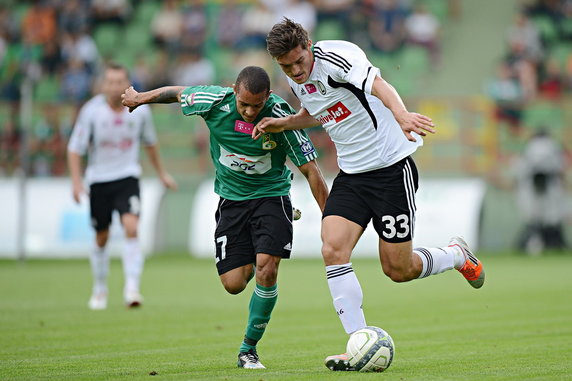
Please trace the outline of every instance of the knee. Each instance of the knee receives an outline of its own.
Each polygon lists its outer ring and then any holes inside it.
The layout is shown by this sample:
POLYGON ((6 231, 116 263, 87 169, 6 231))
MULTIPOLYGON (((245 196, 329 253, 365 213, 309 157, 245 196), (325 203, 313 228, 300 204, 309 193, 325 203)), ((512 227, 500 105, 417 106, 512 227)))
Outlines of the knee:
POLYGON ((222 282, 223 286, 228 293, 234 295, 241 293, 246 287, 247 283, 246 281, 238 282, 234 281, 228 281, 222 280, 222 282))
POLYGON ((383 266, 383 270, 384 274, 390 278, 393 282, 399 283, 406 282, 412 280, 413 278, 409 271, 406 269, 389 265, 385 265, 387 266, 383 266))
POLYGON ((127 238, 137 238, 137 227, 125 227, 125 234, 127 238))
POLYGON ((269 262, 261 265, 257 263, 256 270, 256 279, 258 284, 264 285, 268 285, 270 286, 276 283, 277 277, 278 267, 274 261, 269 261, 269 262))
POLYGON ((339 248, 329 243, 324 242, 322 246, 322 254, 324 261, 326 265, 335 265, 344 264, 349 261, 349 256, 339 248))

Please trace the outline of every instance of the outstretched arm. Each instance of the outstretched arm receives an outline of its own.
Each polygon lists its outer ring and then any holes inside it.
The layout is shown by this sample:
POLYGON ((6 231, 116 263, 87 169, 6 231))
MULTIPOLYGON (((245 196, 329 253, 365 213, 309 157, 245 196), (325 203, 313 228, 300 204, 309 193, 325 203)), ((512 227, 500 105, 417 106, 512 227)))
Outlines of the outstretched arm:
POLYGON ((408 112, 401 98, 393 86, 380 77, 376 77, 373 84, 372 90, 372 94, 381 100, 383 104, 391 110, 395 118, 401 127, 408 140, 415 142, 416 140, 410 133, 414 132, 422 136, 426 136, 426 132, 435 133, 434 125, 431 118, 421 114, 408 112))
POLYGON ((300 171, 306 178, 309 184, 312 193, 321 211, 323 212, 325 207, 326 201, 328 197, 329 191, 325 181, 319 168, 315 160, 313 160, 298 167, 300 171))
POLYGON ((286 130, 298 130, 315 126, 320 124, 317 120, 312 117, 304 107, 298 113, 284 117, 279 118, 265 117, 254 127, 252 134, 252 139, 257 139, 262 135, 266 133, 277 133, 286 130))
POLYGON ((168 86, 159 88, 145 92, 137 92, 131 85, 122 95, 122 104, 129 108, 129 112, 131 112, 141 105, 151 103, 169 103, 180 102, 181 98, 181 94, 185 87, 181 86, 168 86))
POLYGON ((157 173, 159 178, 165 187, 172 190, 177 190, 177 184, 168 172, 166 172, 162 165, 160 158, 158 147, 156 144, 145 146, 146 151, 151 163, 155 169, 157 173))

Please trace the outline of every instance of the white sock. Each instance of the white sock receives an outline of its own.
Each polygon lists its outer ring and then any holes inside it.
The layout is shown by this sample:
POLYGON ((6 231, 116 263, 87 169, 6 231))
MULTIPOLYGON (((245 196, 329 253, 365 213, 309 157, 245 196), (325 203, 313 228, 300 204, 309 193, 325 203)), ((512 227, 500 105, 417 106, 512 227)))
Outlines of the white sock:
POLYGON ((107 292, 107 279, 109 271, 109 256, 106 247, 101 248, 96 245, 94 245, 90 254, 90 261, 93 278, 93 293, 98 293, 107 292))
POLYGON ((351 263, 340 265, 334 265, 326 266, 326 274, 335 309, 341 321, 346 333, 350 334, 366 326, 365 318, 362 307, 363 295, 361 287, 352 267, 351 263))
POLYGON ((125 287, 124 289, 125 293, 130 292, 139 292, 140 278, 143 270, 144 260, 143 254, 140 248, 138 238, 126 238, 124 244, 122 259, 125 278, 125 287))
MULTIPOLYGON (((423 268, 418 278, 422 278, 441 273, 450 269, 457 268, 458 259, 460 250, 456 247, 428 248, 420 247, 414 249, 413 252, 419 256, 422 261, 423 268)), ((463 257, 463 264, 464 262, 464 255, 463 257)))

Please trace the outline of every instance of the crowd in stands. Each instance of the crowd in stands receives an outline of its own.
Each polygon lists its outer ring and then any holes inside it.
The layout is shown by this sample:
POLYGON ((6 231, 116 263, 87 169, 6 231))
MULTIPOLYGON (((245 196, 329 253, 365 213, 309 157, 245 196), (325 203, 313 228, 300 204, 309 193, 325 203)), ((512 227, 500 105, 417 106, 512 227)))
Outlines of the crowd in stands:
MULTIPOLYGON (((265 49, 265 37, 271 26, 285 16, 301 23, 312 35, 321 23, 333 23, 337 32, 336 37, 356 42, 366 50, 384 54, 394 54, 408 45, 418 45, 426 49, 433 65, 439 65, 439 19, 427 10, 423 0, 229 0, 225 1, 181 0, 9 0, 0 3, 0 105, 1 109, 0 150, 0 174, 10 174, 16 166, 22 137, 19 107, 24 79, 30 80, 36 95, 34 124, 28 137, 31 156, 30 171, 35 175, 65 175, 64 151, 74 117, 62 118, 58 110, 61 105, 72 106, 75 111, 93 94, 97 76, 106 61, 112 60, 124 63, 117 56, 125 57, 126 51, 135 54, 128 63, 134 85, 139 91, 171 84, 195 85, 212 83, 231 84, 239 69, 246 64, 258 64, 271 70, 272 66, 265 49), (220 65, 218 54, 222 51, 229 52, 227 65, 220 65), (98 33, 112 27, 115 32, 98 40, 98 33), (146 19, 141 16, 141 10, 150 6, 152 10, 146 19), (52 90, 42 96, 45 86, 52 90)), ((275 90, 286 98, 292 96, 283 83, 273 79, 275 90)), ((456 4, 457 0, 447 0, 447 4, 456 4)), ((296 106, 296 99, 287 98, 296 106)))
POLYGON ((488 83, 487 92, 496 102, 496 114, 497 120, 508 125, 513 135, 519 135, 522 131, 523 112, 530 103, 541 99, 558 102, 564 94, 572 94, 572 0, 532 0, 525 2, 515 15, 513 23, 507 29, 505 38, 507 47, 505 56, 498 64, 495 78, 488 83))

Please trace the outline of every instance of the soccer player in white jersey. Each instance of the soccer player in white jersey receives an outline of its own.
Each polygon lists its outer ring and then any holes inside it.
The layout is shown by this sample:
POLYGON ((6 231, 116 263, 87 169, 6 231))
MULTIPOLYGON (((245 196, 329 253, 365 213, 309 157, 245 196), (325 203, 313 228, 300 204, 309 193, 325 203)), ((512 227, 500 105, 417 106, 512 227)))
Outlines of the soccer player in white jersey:
MULTIPOLYGON (((335 308, 346 332, 350 334, 366 326, 362 306, 363 294, 350 260, 352 251, 370 220, 379 236, 379 255, 383 272, 395 282, 403 282, 436 274, 455 268, 477 289, 483 285, 485 276, 481 262, 471 253, 463 238, 453 237, 447 246, 434 248, 420 247, 414 249, 412 245, 415 217, 415 195, 418 185, 418 173, 411 156, 422 143, 422 137, 435 129, 430 118, 407 110, 396 90, 381 77, 379 69, 373 66, 359 47, 347 41, 322 41, 313 45, 302 26, 286 18, 274 26, 267 37, 267 49, 287 76, 291 87, 303 106, 296 115, 279 118, 266 118, 255 126, 253 138, 263 133, 305 128, 321 124, 335 144, 340 171, 334 182, 323 214, 322 227, 322 255, 325 263, 327 279, 335 308)), ((326 357, 325 364, 332 370, 350 370, 347 354, 326 357)))
POLYGON ((158 152, 157 143, 150 108, 144 107, 131 114, 121 102, 121 96, 124 90, 130 86, 128 71, 123 67, 115 64, 111 64, 104 69, 101 85, 102 94, 97 95, 87 102, 80 111, 68 145, 68 164, 72 182, 74 200, 79 204, 82 194, 86 193, 82 176, 82 156, 88 153, 88 160, 85 172, 85 182, 89 187, 91 222, 96 232, 95 243, 90 255, 91 267, 94 279, 92 294, 88 304, 91 309, 98 310, 107 308, 109 255, 107 249, 112 214, 115 209, 118 213, 125 232, 125 239, 122 257, 125 278, 124 301, 128 307, 138 307, 142 302, 140 291, 140 279, 144 264, 144 257, 141 251, 138 238, 138 226, 140 207, 139 177, 142 173, 138 158, 141 139, 151 162, 158 174, 161 181, 167 188, 176 189, 176 183, 163 167, 158 152))
POLYGON ((237 365, 242 368, 257 369, 264 368, 258 356, 257 345, 265 331, 278 297, 277 277, 280 260, 290 257, 293 237, 291 201, 289 195, 292 173, 285 163, 288 156, 305 177, 319 207, 323 211, 328 193, 327 186, 315 161, 317 154, 305 131, 289 131, 265 134, 261 140, 256 141, 250 138, 254 125, 264 117, 289 115, 296 113, 283 99, 271 92, 269 75, 260 67, 250 66, 241 70, 233 87, 209 86, 169 86, 142 93, 137 92, 131 88, 125 91, 122 103, 132 109, 148 103, 167 103, 180 102, 182 111, 185 116, 197 115, 203 118, 210 132, 210 154, 216 170, 214 190, 220 197, 215 217, 217 224, 214 234, 215 260, 221 283, 229 294, 237 294, 245 290, 249 281, 255 276, 255 285, 249 305, 248 321, 244 338, 239 348, 237 365))

